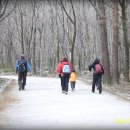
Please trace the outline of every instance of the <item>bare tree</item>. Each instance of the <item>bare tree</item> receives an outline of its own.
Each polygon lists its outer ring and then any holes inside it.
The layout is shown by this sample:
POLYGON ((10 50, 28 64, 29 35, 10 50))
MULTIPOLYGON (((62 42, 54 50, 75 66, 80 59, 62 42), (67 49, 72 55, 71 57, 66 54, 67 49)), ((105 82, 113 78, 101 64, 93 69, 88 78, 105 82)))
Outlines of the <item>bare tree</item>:
MULTIPOLYGON (((7 44, 5 39, 4 42, 1 36, 0 41, 1 46, 0 44, 1 49, 0 53, 1 57, 0 55, 2 66, 3 67, 7 67, 8 65, 13 66, 9 61, 10 59, 11 61, 11 50, 13 45, 12 40, 12 31, 11 34, 8 30, 7 33, 8 33, 7 36, 7 41, 9 44, 10 45, 5 45, 7 44), (4 51, 5 49, 7 52, 7 56, 4 51), (7 60, 4 60, 5 56, 7 60), (4 63, 5 61, 5 65, 4 63)), ((16 6, 16 0, 13 2, 15 3, 11 5, 13 5, 13 10, 10 6, 10 0, 0 0, 0 26, 5 19, 6 18, 15 10, 16 6)), ((1 29, 1 33, 2 35, 2 31, 1 29)))
MULTIPOLYGON (((125 35, 127 31, 126 20, 130 18, 125 16, 127 8, 125 2, 125 11, 118 10, 118 13, 122 14, 122 19, 120 28, 111 21, 117 19, 117 14, 113 14, 113 18, 111 13, 116 11, 108 5, 107 0, 89 0, 90 2, 83 0, 64 0, 50 1, 52 0, 40 1, 31 0, 23 1, 19 1, 20 4, 16 7, 16 11, 12 12, 12 14, 4 20, 2 20, 10 11, 14 7, 13 3, 2 0, 0 3, 0 13, 2 17, 0 19, 0 28, 1 32, 0 39, 0 65, 6 65, 7 61, 11 58, 11 63, 14 67, 14 61, 21 53, 25 53, 31 62, 33 73, 42 75, 46 70, 53 73, 56 65, 59 61, 61 57, 66 56, 68 59, 71 51, 71 61, 74 67, 82 73, 86 68, 90 62, 92 62, 94 58, 99 57, 104 66, 105 70, 105 81, 110 84, 110 68, 112 73, 111 74, 118 71, 111 67, 118 66, 117 59, 120 60, 117 55, 122 56, 121 61, 121 67, 126 71, 128 67, 128 59, 130 58, 124 56, 128 56, 128 45, 126 45, 128 36, 125 35), (118 40, 120 37, 120 44, 121 50, 118 49, 118 40), (123 63, 127 64, 127 66, 123 68, 123 63), (118 54, 117 50, 122 51, 118 54), (119 37, 118 34, 118 30, 115 29, 119 29, 119 37), (111 61, 108 61, 110 57, 111 61), (14 54, 14 50, 16 51, 14 54), (10 56, 13 55, 14 57, 10 56)), ((121 7, 126 0, 120 0, 121 7)), ((115 21, 114 23, 118 23, 118 21, 115 21)), ((117 78, 119 76, 117 72, 117 78)))
POLYGON ((127 12, 126 14, 127 10, 127 0, 119 0, 120 6, 121 4, 122 14, 122 18, 123 32, 123 36, 125 51, 125 68, 124 66, 125 76, 126 80, 129 81, 129 47, 128 38, 127 23, 127 12))
POLYGON ((65 7, 62 1, 63 0, 60 0, 60 4, 68 18, 72 24, 74 28, 73 34, 73 38, 71 40, 70 38, 71 48, 70 50, 71 54, 71 63, 74 68, 74 50, 75 46, 76 34, 76 17, 74 8, 72 0, 69 0, 71 5, 73 14, 73 18, 70 16, 65 7))
POLYGON ((9 11, 7 11, 7 7, 9 4, 10 0, 0 0, 0 23, 2 21, 7 17, 15 10, 16 6, 16 4, 17 0, 15 0, 15 3, 13 9, 12 9, 9 11))
POLYGON ((35 18, 32 20, 35 20, 31 22, 34 22, 34 26, 33 35, 32 48, 32 69, 34 74, 36 74, 36 36, 37 30, 36 25, 37 21, 36 12, 36 1, 32 0, 31 3, 32 1, 32 6, 33 16, 31 16, 35 18))
POLYGON ((118 23, 118 0, 114 0, 112 1, 113 3, 113 10, 112 8, 113 16, 113 37, 112 52, 112 63, 111 67, 112 79, 112 83, 119 83, 119 79, 118 68, 118 41, 119 43, 118 39, 119 41, 118 36, 119 32, 118 23))
POLYGON ((108 48, 107 35, 106 20, 105 9, 104 0, 98 0, 98 10, 99 14, 98 17, 99 15, 98 19, 100 34, 101 43, 102 57, 102 63, 104 67, 105 71, 104 79, 106 83, 110 83, 111 82, 110 77, 110 69, 109 54, 108 48))

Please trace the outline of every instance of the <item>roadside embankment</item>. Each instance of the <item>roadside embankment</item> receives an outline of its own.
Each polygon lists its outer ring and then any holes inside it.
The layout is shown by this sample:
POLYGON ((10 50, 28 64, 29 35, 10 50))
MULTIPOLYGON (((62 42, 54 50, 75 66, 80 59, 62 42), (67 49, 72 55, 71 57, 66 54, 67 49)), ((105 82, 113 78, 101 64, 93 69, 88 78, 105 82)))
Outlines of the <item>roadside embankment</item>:
POLYGON ((16 85, 16 81, 12 79, 8 79, 0 78, 0 110, 3 110, 4 109, 7 104, 8 106, 8 104, 16 101, 16 98, 12 92, 12 90, 16 85))
POLYGON ((12 81, 13 80, 9 79, 0 78, 0 93, 2 93, 6 88, 12 81))

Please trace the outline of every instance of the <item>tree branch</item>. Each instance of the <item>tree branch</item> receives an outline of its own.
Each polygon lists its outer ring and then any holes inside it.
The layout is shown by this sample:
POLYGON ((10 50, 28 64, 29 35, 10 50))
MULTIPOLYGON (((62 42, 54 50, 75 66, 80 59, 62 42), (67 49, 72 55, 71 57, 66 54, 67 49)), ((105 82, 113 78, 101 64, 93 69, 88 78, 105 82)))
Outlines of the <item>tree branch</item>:
POLYGON ((2 13, 0 14, 0 18, 4 15, 7 8, 7 6, 9 2, 10 1, 6 0, 2 3, 1 7, 1 11, 3 7, 4 8, 2 13))
POLYGON ((60 3, 64 11, 69 19, 72 23, 73 25, 74 23, 74 22, 70 16, 69 15, 65 8, 63 3, 62 0, 60 0, 60 3))
MULTIPOLYGON (((0 23, 2 21, 12 13, 15 9, 17 4, 16 5, 17 1, 18 0, 15 0, 15 5, 13 9, 5 16, 2 18, 1 18, 2 17, 5 13, 8 3, 6 3, 5 9, 3 10, 5 10, 2 16, 0 17, 1 19, 0 18, 0 23)), ((8 1, 9 0, 7 0, 7 1, 8 1)))
POLYGON ((122 8, 123 4, 122 6, 122 0, 118 0, 119 3, 122 8))

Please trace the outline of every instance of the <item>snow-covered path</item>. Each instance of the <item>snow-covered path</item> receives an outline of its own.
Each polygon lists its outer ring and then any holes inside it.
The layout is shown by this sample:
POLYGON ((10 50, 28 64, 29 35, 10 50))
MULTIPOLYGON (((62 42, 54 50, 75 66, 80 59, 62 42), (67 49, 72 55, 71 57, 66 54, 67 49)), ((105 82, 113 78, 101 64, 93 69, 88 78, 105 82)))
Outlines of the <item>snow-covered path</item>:
MULTIPOLYGON (((95 94, 91 92, 91 86, 90 86, 83 82, 78 80, 76 86, 75 92, 71 92, 70 86, 69 89, 69 94, 67 95, 61 93, 60 82, 60 78, 54 78, 32 77, 28 77, 27 80, 26 91, 18 91, 17 85, 13 90, 19 100, 13 104, 9 104, 3 111, 0 111, 0 117, 2 120, 0 123, 0 128, 10 129, 8 128, 17 129, 55 129, 93 129, 105 129, 103 128, 110 129, 130 129, 130 103, 124 101, 115 96, 103 91, 104 92, 100 95, 97 90, 95 94)), ((11 78, 16 79, 18 78, 14 76, 8 77, 10 76, 3 76, 6 78, 11 78)))

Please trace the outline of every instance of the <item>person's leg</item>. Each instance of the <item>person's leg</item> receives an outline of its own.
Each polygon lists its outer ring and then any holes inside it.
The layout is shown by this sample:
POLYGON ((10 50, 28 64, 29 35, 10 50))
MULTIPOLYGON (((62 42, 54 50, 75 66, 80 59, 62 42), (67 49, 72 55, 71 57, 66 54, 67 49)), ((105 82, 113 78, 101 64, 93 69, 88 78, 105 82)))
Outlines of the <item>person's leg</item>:
POLYGON ((99 89, 98 86, 98 79, 96 83, 95 84, 95 86, 97 87, 97 91, 99 89))
POLYGON ((62 76, 60 77, 61 81, 61 88, 63 92, 63 80, 62 82, 63 78, 62 76))
POLYGON ((63 87, 62 82, 62 77, 60 73, 59 76, 61 83, 61 91, 62 89, 62 85, 63 87))
POLYGON ((19 90, 23 89, 22 88, 22 74, 20 73, 18 73, 18 82, 19 90))
POLYGON ((102 91, 102 77, 100 75, 98 78, 98 84, 99 92, 101 95, 102 91))
POLYGON ((71 81, 71 86, 72 92, 74 89, 74 83, 75 82, 71 81))
POLYGON ((66 85, 65 82, 65 76, 62 76, 62 92, 64 92, 66 87, 64 86, 66 85))
POLYGON ((27 73, 23 73, 23 79, 22 86, 22 90, 26 89, 25 88, 26 83, 26 79, 27 73))
POLYGON ((73 81, 73 92, 75 88, 75 81, 73 81))
POLYGON ((97 76, 93 75, 93 79, 92 90, 93 94, 95 91, 95 85, 97 81, 97 76))
POLYGON ((75 80, 74 83, 74 87, 75 89, 76 82, 75 80))
POLYGON ((69 80, 69 76, 65 76, 65 89, 67 95, 68 93, 68 86, 69 80))
POLYGON ((73 83, 74 82, 70 81, 71 90, 73 87, 73 83))

